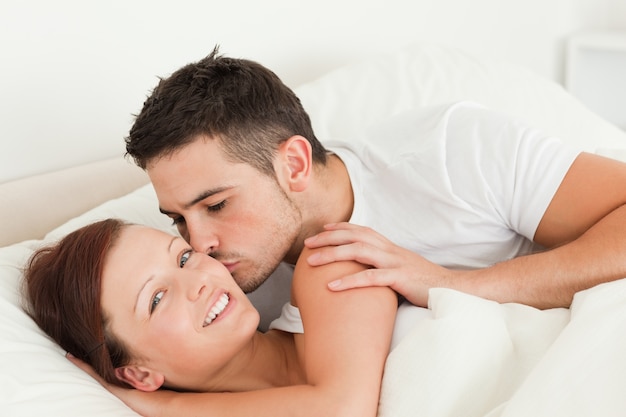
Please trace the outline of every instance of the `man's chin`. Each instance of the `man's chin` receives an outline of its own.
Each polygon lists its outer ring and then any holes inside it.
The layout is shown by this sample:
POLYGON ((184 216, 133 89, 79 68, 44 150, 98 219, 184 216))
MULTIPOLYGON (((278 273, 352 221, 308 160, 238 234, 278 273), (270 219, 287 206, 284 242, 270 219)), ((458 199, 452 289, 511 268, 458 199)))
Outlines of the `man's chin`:
POLYGON ((245 293, 249 293, 254 291, 260 287, 264 283, 265 279, 259 278, 258 276, 252 277, 242 277, 239 273, 235 272, 232 274, 234 279, 237 284, 245 293))
POLYGON ((240 288, 247 294, 253 292, 263 285, 280 264, 280 262, 276 267, 270 271, 259 274, 258 273, 253 276, 242 277, 242 275, 236 271, 232 272, 233 277, 240 288))

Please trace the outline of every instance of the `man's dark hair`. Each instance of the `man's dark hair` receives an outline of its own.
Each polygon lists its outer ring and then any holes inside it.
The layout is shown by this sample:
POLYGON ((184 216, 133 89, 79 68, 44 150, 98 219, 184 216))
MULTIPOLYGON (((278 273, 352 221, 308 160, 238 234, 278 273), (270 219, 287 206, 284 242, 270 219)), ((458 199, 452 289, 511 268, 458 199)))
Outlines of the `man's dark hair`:
POLYGON ((217 139, 222 149, 230 160, 249 164, 265 174, 274 176, 273 159, 280 144, 294 135, 301 135, 311 143, 314 162, 325 164, 326 160, 326 151, 314 134, 310 119, 297 96, 271 71, 258 63, 251 61, 220 56, 217 46, 209 56, 195 63, 191 63, 174 72, 170 77, 160 79, 159 83, 145 102, 126 139, 126 151, 143 170, 153 160, 170 154, 203 136, 204 140, 217 139))

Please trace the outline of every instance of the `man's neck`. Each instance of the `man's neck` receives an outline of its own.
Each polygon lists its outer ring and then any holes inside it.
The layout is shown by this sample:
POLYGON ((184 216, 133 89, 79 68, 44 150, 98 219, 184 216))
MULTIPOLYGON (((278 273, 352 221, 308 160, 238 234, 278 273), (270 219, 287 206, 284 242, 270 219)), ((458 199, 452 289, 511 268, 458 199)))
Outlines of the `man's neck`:
POLYGON ((350 177, 342 160, 336 154, 329 154, 327 164, 322 167, 316 167, 316 172, 303 209, 303 232, 305 238, 321 231, 325 224, 349 221, 353 212, 354 198, 350 177))
POLYGON ((342 222, 347 222, 351 218, 354 206, 354 195, 350 178, 346 167, 343 161, 335 154, 329 154, 329 160, 328 167, 323 180, 325 182, 329 197, 330 206, 330 211, 327 216, 329 220, 324 222, 324 224, 342 222))

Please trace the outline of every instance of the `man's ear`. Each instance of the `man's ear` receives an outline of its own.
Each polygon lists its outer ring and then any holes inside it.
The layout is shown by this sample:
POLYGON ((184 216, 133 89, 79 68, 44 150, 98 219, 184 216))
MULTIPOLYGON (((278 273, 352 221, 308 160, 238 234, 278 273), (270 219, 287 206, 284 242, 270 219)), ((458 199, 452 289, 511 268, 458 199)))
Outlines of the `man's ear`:
POLYGON ((165 379, 163 375, 148 368, 134 365, 120 367, 115 369, 115 373, 118 379, 125 382, 139 390, 149 392, 158 390, 163 384, 165 379))
POLYGON ((312 150, 309 141, 305 138, 296 134, 288 139, 280 145, 278 155, 278 171, 279 181, 285 181, 291 191, 303 191, 307 188, 312 172, 312 150))

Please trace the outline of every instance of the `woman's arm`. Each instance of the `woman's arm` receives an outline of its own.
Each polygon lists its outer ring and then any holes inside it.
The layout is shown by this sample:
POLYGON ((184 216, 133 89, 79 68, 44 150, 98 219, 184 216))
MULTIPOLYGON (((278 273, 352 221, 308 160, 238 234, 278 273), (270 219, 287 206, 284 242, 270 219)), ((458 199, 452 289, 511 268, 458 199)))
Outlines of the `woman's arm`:
POLYGON ((340 262, 313 268, 305 261, 312 251, 305 248, 295 269, 291 296, 301 313, 304 329, 303 342, 302 359, 308 383, 322 392, 319 404, 324 408, 311 415, 376 416, 378 400, 384 365, 388 353, 397 307, 397 298, 394 292, 384 286, 381 291, 360 291, 366 288, 336 294, 329 290, 327 284, 335 279, 363 270, 364 266, 355 262, 340 262), (337 407, 334 414, 329 413, 332 407, 337 407))
MULTIPOLYGON (((226 393, 178 393, 164 390, 150 393, 107 385, 83 364, 76 363, 82 368, 98 379, 109 390, 137 412, 145 417, 177 416, 226 416, 231 417, 242 416, 269 417, 292 416, 313 417, 352 416, 367 417, 376 415, 383 368, 388 352, 397 306, 396 294, 387 287, 374 287, 336 293, 328 290, 327 283, 344 275, 356 272, 364 267, 354 262, 339 262, 319 267, 312 267, 302 260, 295 268, 292 293, 303 319, 305 335, 298 335, 299 354, 309 384, 248 392, 226 393)), ((305 259, 310 250, 306 250, 301 259, 305 259)))

